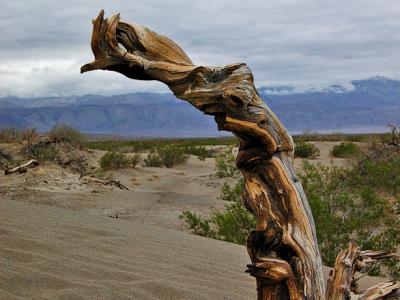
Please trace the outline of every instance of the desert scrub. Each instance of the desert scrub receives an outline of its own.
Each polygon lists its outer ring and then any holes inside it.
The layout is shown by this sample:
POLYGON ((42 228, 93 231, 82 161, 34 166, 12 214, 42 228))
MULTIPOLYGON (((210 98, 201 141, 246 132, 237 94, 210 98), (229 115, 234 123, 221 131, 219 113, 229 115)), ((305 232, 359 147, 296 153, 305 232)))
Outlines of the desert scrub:
MULTIPOLYGON (((333 266, 337 254, 342 250, 347 248, 349 240, 355 240, 363 249, 388 250, 396 250, 400 242, 400 221, 398 217, 400 209, 400 148, 391 147, 376 144, 370 146, 363 156, 357 158, 358 162, 352 168, 343 168, 303 162, 303 170, 300 177, 314 217, 319 246, 324 264, 333 266)), ((224 211, 210 210, 207 218, 189 211, 183 212, 180 217, 190 232, 208 237, 232 242, 244 245, 248 233, 253 230, 256 222, 255 217, 246 210, 241 202, 241 197, 243 185, 239 176, 233 175, 234 181, 229 177, 230 183, 224 182, 219 199, 233 201, 226 206, 224 211)), ((398 259, 394 258, 369 267, 369 275, 387 275, 398 279, 400 274, 400 264, 398 259)), ((221 158, 222 170, 232 170, 234 163, 231 152, 225 152, 225 157, 221 158)), ((231 171, 222 173, 228 173, 232 175, 231 171)))
POLYGON ((243 177, 241 177, 237 179, 232 183, 232 182, 225 181, 222 186, 219 198, 220 200, 234 202, 240 202, 241 200, 244 183, 243 177))
POLYGON ((359 154, 360 150, 357 144, 353 143, 354 142, 344 141, 346 142, 342 142, 338 145, 335 145, 332 149, 331 154, 333 157, 342 158, 348 158, 353 157, 359 154))
POLYGON ((184 211, 179 217, 186 225, 190 232, 199 235, 244 245, 246 241, 248 233, 253 230, 256 224, 255 218, 251 213, 247 211, 242 203, 243 179, 235 166, 235 158, 232 153, 232 149, 230 148, 221 153, 217 158, 216 175, 227 179, 224 183, 222 187, 219 199, 230 202, 223 211, 218 211, 213 209, 208 213, 209 217, 203 217, 195 213, 188 211, 184 211))
POLYGON ((108 170, 111 169, 115 169, 131 167, 135 167, 138 163, 140 160, 140 155, 138 154, 133 155, 135 156, 129 156, 122 153, 116 152, 108 152, 102 156, 100 161, 100 165, 102 169, 108 170))
POLYGON ((320 152, 319 150, 314 144, 303 141, 298 141, 300 142, 295 143, 295 147, 294 152, 295 157, 306 158, 314 159, 315 158, 318 156, 319 156, 320 152))
POLYGON ((24 151, 28 156, 29 157, 34 158, 40 161, 41 162, 55 162, 57 159, 59 155, 58 151, 60 151, 55 143, 51 143, 41 142, 32 145, 25 148, 24 151))
POLYGON ((177 147, 173 145, 170 145, 155 149, 150 152, 144 160, 145 165, 148 167, 159 167, 164 166, 168 168, 172 168, 174 166, 183 164, 187 161, 189 157, 184 151, 181 147, 177 147))
POLYGON ((174 146, 175 145, 169 145, 158 149, 158 153, 161 159, 163 165, 167 167, 167 168, 171 168, 174 166, 184 164, 188 160, 189 156, 185 153, 184 152, 182 148, 174 146))
POLYGON ((49 138, 52 140, 64 142, 72 145, 82 147, 86 141, 87 137, 79 131, 67 125, 63 124, 58 124, 51 129, 48 134, 49 138))
POLYGON ((113 151, 122 152, 120 148, 129 148, 131 152, 138 152, 151 151, 151 150, 173 145, 177 147, 183 148, 190 147, 213 146, 218 145, 238 145, 238 140, 234 137, 221 137, 219 138, 178 138, 170 139, 166 138, 162 139, 158 138, 151 139, 119 140, 91 141, 86 142, 86 146, 89 148, 102 150, 109 151, 113 151))
POLYGON ((151 152, 150 152, 144 160, 145 166, 148 167, 161 167, 163 164, 160 155, 154 150, 151 152))
POLYGON ((0 141, 1 143, 5 143, 20 142, 21 140, 21 134, 19 130, 15 128, 8 128, 0 130, 0 141))
POLYGON ((205 161, 206 158, 210 158, 214 156, 215 151, 209 150, 205 148, 207 147, 201 146, 186 146, 183 151, 184 153, 193 155, 197 156, 199 160, 204 161, 205 161))
POLYGON ((0 149, 0 168, 1 168, 5 165, 9 164, 13 159, 12 155, 10 154, 5 150, 1 148, 0 149))
POLYGON ((215 161, 215 171, 217 176, 221 178, 230 177, 234 177, 239 175, 239 171, 237 169, 235 164, 236 160, 235 157, 232 152, 232 147, 228 147, 224 152, 217 155, 216 154, 215 161))
POLYGON ((255 217, 244 208, 243 204, 239 200, 225 206, 225 210, 221 212, 216 210, 212 210, 208 218, 204 218, 197 214, 189 211, 184 211, 179 217, 186 225, 191 232, 195 234, 238 244, 245 245, 247 237, 250 231, 253 230, 256 224, 255 217))
MULTIPOLYGON (((317 236, 323 262, 329 266, 333 266, 338 252, 346 248, 350 240, 354 240, 363 249, 374 249, 395 250, 400 242, 400 222, 396 214, 400 203, 395 204, 389 199, 400 196, 389 189, 383 181, 379 181, 372 185, 371 182, 382 172, 380 167, 370 167, 367 172, 357 167, 351 168, 342 168, 331 166, 324 166, 320 164, 313 164, 303 161, 303 172, 300 177, 313 214, 316 226, 317 236), (387 194, 392 194, 388 197, 384 197, 381 193, 382 189, 387 194)), ((400 265, 398 261, 392 260, 375 265, 370 271, 370 275, 384 275, 385 268, 392 277, 398 278, 400 265)))

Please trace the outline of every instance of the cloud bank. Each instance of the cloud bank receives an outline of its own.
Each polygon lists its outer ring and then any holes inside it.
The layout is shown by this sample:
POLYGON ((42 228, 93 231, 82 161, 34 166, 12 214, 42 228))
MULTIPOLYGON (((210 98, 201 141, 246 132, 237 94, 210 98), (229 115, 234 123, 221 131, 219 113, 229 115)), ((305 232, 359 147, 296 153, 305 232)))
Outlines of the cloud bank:
POLYGON ((93 59, 90 47, 91 21, 103 7, 108 15, 120 12, 123 20, 137 22, 171 38, 180 44, 196 64, 221 65, 237 62, 246 62, 254 73, 257 86, 273 85, 325 85, 378 75, 400 79, 400 1, 396 0, 292 0, 270 1, 261 0, 241 1, 208 0, 198 1, 171 0, 99 1, 72 0, 67 2, 34 0, 30 1, 3 1, 0 6, 0 95, 35 96, 98 94, 119 94, 138 91, 167 92, 166 87, 157 82, 145 82, 133 81, 111 72, 91 72, 83 75, 79 73, 80 66, 93 59))

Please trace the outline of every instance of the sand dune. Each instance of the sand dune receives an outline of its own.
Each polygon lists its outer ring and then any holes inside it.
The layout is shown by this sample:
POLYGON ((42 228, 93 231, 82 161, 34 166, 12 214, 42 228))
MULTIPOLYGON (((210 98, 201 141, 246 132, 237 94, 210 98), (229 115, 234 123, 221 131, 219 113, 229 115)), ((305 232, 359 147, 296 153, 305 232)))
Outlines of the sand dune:
MULTIPOLYGON (((129 192, 93 185, 82 184, 77 175, 54 165, 41 166, 26 173, 9 176, 0 175, 0 299, 256 299, 255 282, 244 270, 249 260, 245 247, 225 242, 208 239, 183 232, 178 217, 183 210, 190 210, 205 214, 211 207, 222 208, 225 203, 217 199, 221 182, 213 176, 214 168, 212 158, 202 162, 192 156, 187 164, 174 168, 143 168, 120 170, 113 173, 115 179, 130 187, 129 192)), ((318 161, 329 163, 328 150, 324 149, 318 161)), ((364 277, 361 288, 378 280, 364 277)))
POLYGON ((3 199, 1 200, 0 221, 0 299, 30 298, 41 299, 203 299, 246 299, 255 297, 254 282, 244 271, 248 258, 244 247, 136 222, 91 215, 85 212, 3 199))

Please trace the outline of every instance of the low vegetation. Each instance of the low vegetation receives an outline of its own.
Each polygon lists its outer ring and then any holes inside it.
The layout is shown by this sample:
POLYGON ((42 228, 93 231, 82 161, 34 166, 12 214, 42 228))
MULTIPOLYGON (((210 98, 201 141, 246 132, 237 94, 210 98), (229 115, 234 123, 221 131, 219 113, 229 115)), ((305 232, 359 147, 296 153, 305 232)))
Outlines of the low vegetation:
MULTIPOLYGON (((395 251, 400 243, 400 146, 386 144, 382 138, 382 142, 370 144, 356 159, 352 168, 343 168, 303 162, 303 171, 300 176, 314 216, 319 244, 324 265, 333 266, 338 251, 347 248, 349 240, 355 240, 362 248, 375 250, 382 249, 395 251)), ((247 234, 254 229, 255 223, 254 216, 247 212, 240 202, 243 184, 239 176, 234 175, 234 161, 231 152, 225 152, 217 164, 216 171, 217 176, 234 178, 234 184, 225 183, 222 188, 220 199, 231 201, 224 211, 211 210, 208 216, 204 217, 186 210, 180 217, 192 233, 241 244, 245 244, 247 234)), ((400 278, 400 264, 398 259, 395 258, 372 266, 369 270, 369 275, 389 275, 393 278, 400 278)))
POLYGON ((235 177, 239 176, 239 172, 236 167, 235 162, 236 161, 235 157, 232 152, 232 147, 228 147, 223 153, 218 154, 215 158, 215 171, 217 176, 221 178, 231 177, 235 177))
POLYGON ((331 154, 333 157, 342 158, 350 158, 360 154, 360 149, 358 145, 352 142, 343 141, 339 145, 335 145, 332 149, 331 154))
MULTIPOLYGON (((129 149, 128 152, 141 152, 150 151, 153 149, 158 149, 166 146, 173 145, 179 148, 190 149, 187 151, 198 151, 193 148, 209 146, 223 145, 230 146, 238 145, 238 140, 234 137, 220 137, 218 138, 190 138, 158 139, 154 138, 150 139, 132 140, 114 140, 92 141, 87 142, 86 145, 88 148, 108 151, 122 152, 121 148, 129 149)), ((191 152, 186 154, 192 154, 191 152)))
POLYGON ((215 156, 215 151, 207 149, 205 146, 186 146, 182 149, 185 154, 189 154, 197 156, 199 160, 204 161, 205 161, 206 158, 210 158, 215 156))
POLYGON ((129 156, 125 154, 117 152, 108 152, 102 156, 100 160, 100 165, 102 169, 107 170, 125 168, 130 167, 134 168, 139 162, 141 158, 139 153, 132 156, 129 156))
POLYGON ((6 165, 11 161, 13 160, 13 156, 10 154, 5 150, 0 148, 0 167, 4 167, 6 165))
POLYGON ((295 143, 295 147, 294 152, 295 157, 306 158, 315 159, 320 153, 319 149, 313 144, 308 142, 302 141, 300 141, 295 143))
POLYGON ((79 131, 65 124, 57 124, 53 129, 49 131, 48 135, 50 139, 51 140, 55 140, 67 143, 76 146, 82 147, 86 141, 87 139, 86 135, 83 134, 79 131))
POLYGON ((161 157, 158 152, 157 152, 154 150, 152 150, 147 156, 144 160, 145 166, 148 167, 159 167, 163 166, 162 158, 161 157))
POLYGON ((231 202, 226 205, 224 211, 211 210, 208 217, 203 217, 195 213, 188 211, 184 211, 179 217, 187 226, 192 233, 239 244, 245 244, 248 233, 253 230, 256 224, 254 216, 245 209, 241 201, 241 196, 243 189, 243 180, 235 166, 235 158, 230 147, 221 154, 217 155, 216 159, 216 176, 226 179, 222 187, 219 199, 231 202))
POLYGON ((172 167, 186 163, 189 157, 184 151, 181 147, 177 147, 174 145, 168 145, 163 147, 152 150, 144 160, 145 165, 148 167, 157 167, 164 166, 168 168, 172 168, 172 167))
POLYGON ((21 142, 22 140, 21 135, 21 131, 15 128, 8 128, 0 130, 0 143, 4 143, 21 142))
POLYGON ((373 140, 381 140, 386 138, 390 136, 390 133, 380 133, 372 134, 368 133, 364 134, 352 134, 334 133, 324 134, 307 131, 300 135, 294 135, 293 138, 295 142, 303 141, 307 142, 314 141, 320 141, 335 142, 340 141, 359 142, 363 142, 367 143, 373 140))

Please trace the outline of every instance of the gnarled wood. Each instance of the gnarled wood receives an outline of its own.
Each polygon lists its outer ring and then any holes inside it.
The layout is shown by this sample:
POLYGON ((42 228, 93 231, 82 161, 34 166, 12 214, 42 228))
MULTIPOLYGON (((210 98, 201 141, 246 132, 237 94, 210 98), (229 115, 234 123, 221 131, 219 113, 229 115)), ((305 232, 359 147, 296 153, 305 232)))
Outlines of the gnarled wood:
POLYGON ((245 180, 243 198, 244 206, 257 217, 257 228, 248 236, 247 249, 252 262, 247 271, 256 278, 257 283, 258 299, 323 299, 325 295, 325 287, 322 271, 322 264, 317 242, 314 221, 300 182, 293 172, 293 145, 292 138, 279 120, 260 98, 253 83, 253 75, 245 64, 234 64, 222 67, 196 66, 176 43, 140 25, 121 22, 118 14, 106 20, 102 10, 99 15, 93 22, 93 31, 91 45, 96 60, 81 67, 81 73, 100 69, 118 72, 132 79, 149 80, 157 80, 163 82, 174 92, 175 96, 188 102, 206 114, 214 116, 219 129, 233 132, 241 141, 236 163, 245 180))
POLYGON ((26 173, 28 169, 28 168, 32 168, 35 167, 39 165, 39 163, 37 160, 33 159, 32 159, 27 162, 19 165, 13 168, 9 168, 8 166, 4 166, 5 174, 6 175, 8 175, 16 173, 26 173))
POLYGON ((380 295, 381 299, 385 299, 384 296, 394 291, 389 288, 397 288, 396 285, 385 284, 382 286, 381 284, 371 288, 372 290, 368 292, 367 291, 359 293, 357 286, 356 280, 354 277, 356 272, 360 272, 364 270, 367 264, 380 260, 390 258, 395 256, 395 253, 384 251, 361 251, 359 247, 354 242, 350 242, 348 249, 341 251, 337 256, 334 269, 332 270, 328 280, 326 295, 326 300, 350 299, 351 293, 359 294, 360 298, 358 299, 374 299, 367 295, 380 295), (368 296, 370 298, 363 298, 368 296))
POLYGON ((92 183, 92 182, 101 184, 103 185, 114 186, 120 189, 125 190, 129 190, 129 188, 122 184, 120 181, 116 180, 104 180, 97 178, 89 176, 84 176, 83 175, 82 180, 87 183, 92 183))

